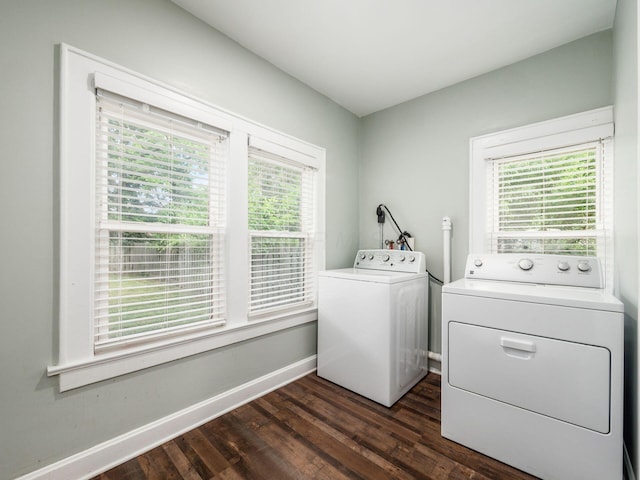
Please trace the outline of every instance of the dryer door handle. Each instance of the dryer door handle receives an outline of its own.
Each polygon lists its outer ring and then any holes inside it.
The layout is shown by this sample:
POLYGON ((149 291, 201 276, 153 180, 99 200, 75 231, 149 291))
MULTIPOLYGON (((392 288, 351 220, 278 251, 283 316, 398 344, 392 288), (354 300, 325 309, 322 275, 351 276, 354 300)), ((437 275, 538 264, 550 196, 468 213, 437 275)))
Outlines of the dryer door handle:
POLYGON ((500 345, 505 348, 524 351, 533 353, 536 352, 536 344, 533 342, 516 339, 504 337, 501 337, 500 341, 500 345))

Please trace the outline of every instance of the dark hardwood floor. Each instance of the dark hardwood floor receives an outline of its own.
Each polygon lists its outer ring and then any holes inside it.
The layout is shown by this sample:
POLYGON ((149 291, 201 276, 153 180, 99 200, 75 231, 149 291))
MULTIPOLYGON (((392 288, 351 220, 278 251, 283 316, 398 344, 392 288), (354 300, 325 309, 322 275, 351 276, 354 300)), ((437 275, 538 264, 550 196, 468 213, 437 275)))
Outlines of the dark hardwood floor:
POLYGON ((530 480, 534 477, 440 437, 440 376, 431 373, 391 408, 384 407, 324 380, 312 373, 303 378, 236 409, 167 443, 98 476, 95 480, 175 479, 179 480, 222 479, 256 479, 273 480, 296 479, 422 479, 530 480))

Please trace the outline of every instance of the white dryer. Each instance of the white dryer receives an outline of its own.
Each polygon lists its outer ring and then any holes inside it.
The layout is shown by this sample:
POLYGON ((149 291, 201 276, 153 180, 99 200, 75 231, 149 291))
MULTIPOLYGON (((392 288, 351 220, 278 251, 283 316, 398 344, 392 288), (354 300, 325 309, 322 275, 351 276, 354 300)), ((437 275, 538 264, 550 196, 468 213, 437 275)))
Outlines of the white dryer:
POLYGON ((318 358, 317 375, 370 399, 389 407, 426 375, 428 344, 428 279, 424 254, 420 252, 391 250, 360 250, 356 256, 353 268, 324 271, 319 274, 318 321, 318 358))
POLYGON ((442 435, 466 446, 544 479, 571 480, 621 479, 623 474, 622 450, 623 358, 623 304, 604 290, 601 268, 597 258, 546 255, 469 255, 464 278, 444 286, 442 305, 442 435))

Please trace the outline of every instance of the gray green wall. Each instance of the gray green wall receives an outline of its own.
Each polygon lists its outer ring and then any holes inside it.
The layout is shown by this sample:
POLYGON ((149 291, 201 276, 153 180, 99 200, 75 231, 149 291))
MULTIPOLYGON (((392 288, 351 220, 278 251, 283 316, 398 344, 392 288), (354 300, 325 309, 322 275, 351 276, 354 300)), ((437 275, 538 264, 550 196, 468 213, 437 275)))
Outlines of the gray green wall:
POLYGON ((358 243, 357 157, 360 122, 358 118, 189 15, 167 0, 0 0, 0 137, 5 153, 0 164, 1 235, 0 244, 0 479, 12 478, 54 462, 316 353, 316 324, 307 325, 64 393, 58 394, 56 378, 45 377, 46 366, 56 362, 57 290, 57 224, 56 219, 57 175, 56 44, 64 42, 164 82, 235 113, 323 147, 327 148, 327 268, 343 267, 351 262, 358 243))
MULTIPOLYGON (((56 360, 57 240, 56 212, 57 176, 56 44, 64 42, 159 80, 233 112, 327 148, 327 269, 348 266, 357 247, 377 247, 379 234, 374 211, 379 202, 387 204, 400 224, 417 237, 417 248, 426 252, 430 271, 442 276, 441 216, 448 215, 453 219, 453 278, 461 277, 468 246, 468 138, 614 103, 616 114, 616 242, 619 291, 627 307, 629 357, 632 368, 637 360, 637 178, 637 50, 634 44, 637 31, 634 0, 618 0, 615 30, 596 34, 515 64, 369 116, 359 119, 165 0, 0 0, 0 139, 7 153, 0 165, 0 198, 3 202, 0 283, 0 478, 12 478, 73 454, 315 353, 315 323, 60 394, 55 380, 45 376, 45 367, 56 360)), ((439 306, 437 300, 432 323, 432 350, 439 351, 439 306)), ((634 446, 632 455, 637 466, 637 416, 632 408, 633 426, 625 433, 634 446)), ((636 406, 637 368, 627 384, 627 404, 636 406)))
POLYGON ((638 441, 638 378, 638 242, 638 45, 637 41, 638 15, 636 0, 618 0, 613 35, 614 82, 615 160, 615 250, 617 259, 616 264, 616 293, 625 305, 625 440, 636 475, 640 474, 638 461, 640 457, 638 441))
MULTIPOLYGON (((452 279, 461 278, 469 246, 469 139, 473 137, 550 119, 612 104, 612 31, 604 31, 514 64, 363 118, 362 147, 360 170, 360 239, 363 247, 373 247, 379 244, 379 231, 374 208, 382 202, 390 208, 400 225, 416 237, 416 249, 426 252, 428 270, 441 279, 443 272, 441 218, 449 215, 453 221, 452 252, 453 262, 452 279)), ((440 352, 440 334, 439 289, 434 283, 430 346, 432 351, 440 352)), ((392 228, 388 221, 384 232, 391 239, 392 228)))

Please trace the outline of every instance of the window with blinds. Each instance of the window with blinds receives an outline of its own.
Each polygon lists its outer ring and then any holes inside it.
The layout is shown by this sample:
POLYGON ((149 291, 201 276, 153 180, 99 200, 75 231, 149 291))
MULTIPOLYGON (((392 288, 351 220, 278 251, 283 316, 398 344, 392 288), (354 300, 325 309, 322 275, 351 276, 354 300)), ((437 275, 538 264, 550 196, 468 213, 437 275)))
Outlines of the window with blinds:
POLYGON ((96 131, 96 227, 94 301, 94 349, 98 349, 126 344, 173 333, 225 324, 224 268, 222 250, 225 231, 225 167, 227 152, 227 134, 214 128, 105 91, 98 91, 96 131))
POLYGON ((607 166, 612 162, 605 162, 609 141, 600 141, 575 146, 491 160, 487 175, 489 243, 493 253, 513 253, 522 252, 598 256, 604 256, 605 235, 608 221, 611 217, 611 172, 607 166))
POLYGON ((249 147, 248 180, 248 217, 250 245, 249 315, 259 314, 311 305, 314 300, 315 249, 314 214, 314 180, 316 169, 253 147, 249 147))

